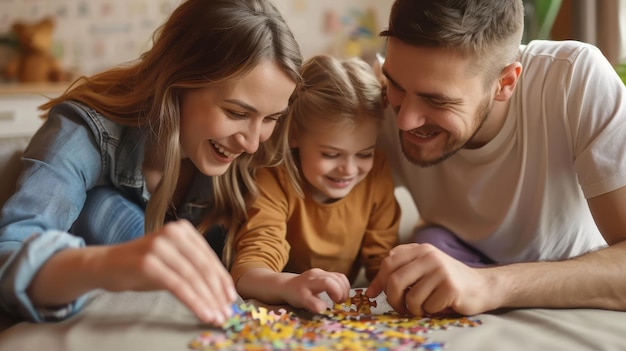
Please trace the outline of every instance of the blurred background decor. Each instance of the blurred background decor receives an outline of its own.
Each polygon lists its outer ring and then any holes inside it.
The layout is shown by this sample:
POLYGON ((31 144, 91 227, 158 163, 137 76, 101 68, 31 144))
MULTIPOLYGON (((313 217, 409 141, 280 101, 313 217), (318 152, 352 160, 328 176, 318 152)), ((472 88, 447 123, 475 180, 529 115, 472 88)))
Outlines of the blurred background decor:
POLYGON ((525 25, 523 42, 526 43, 531 40, 536 39, 550 39, 552 28, 561 7, 562 0, 524 0, 525 14, 525 25))
POLYGON ((16 49, 17 53, 6 65, 3 73, 5 78, 11 82, 15 81, 21 83, 48 82, 55 82, 66 80, 66 76, 60 67, 59 63, 55 57, 51 54, 52 35, 54 31, 54 19, 50 17, 46 17, 36 22, 15 22, 12 26, 12 30, 17 42, 16 49))
MULTIPOLYGON (((52 37, 51 50, 53 56, 59 61, 61 68, 75 76, 82 74, 90 75, 119 64, 135 59, 150 46, 152 33, 182 0, 0 0, 0 72, 17 52, 11 28, 16 21, 33 22, 48 16, 54 19, 56 26, 52 37)), ((383 52, 384 42, 377 34, 387 26, 387 17, 394 0, 273 0, 288 22, 301 46, 304 58, 321 53, 333 54, 340 57, 360 56, 369 62, 373 61, 375 52, 383 52)), ((616 67, 626 58, 625 42, 626 38, 626 0, 524 0, 526 11, 526 29, 524 35, 524 42, 534 39, 575 39, 597 45, 616 67)))
MULTIPOLYGON (((115 65, 135 59, 149 47, 152 33, 182 0, 0 0, 0 36, 7 41, 12 37, 12 25, 17 22, 35 22, 45 17, 51 17, 55 23, 55 28, 51 39, 50 50, 54 58, 58 60, 61 68, 75 76, 82 74, 90 75, 115 65)), ((14 47, 8 44, 0 46, 0 71, 17 53, 14 47)))

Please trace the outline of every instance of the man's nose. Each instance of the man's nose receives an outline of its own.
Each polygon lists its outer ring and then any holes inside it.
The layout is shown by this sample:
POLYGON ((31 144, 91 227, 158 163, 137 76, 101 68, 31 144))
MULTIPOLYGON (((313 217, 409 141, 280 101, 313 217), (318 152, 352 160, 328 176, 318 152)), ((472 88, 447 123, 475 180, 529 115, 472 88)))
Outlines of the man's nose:
POLYGON ((402 102, 400 106, 396 107, 397 112, 396 117, 397 124, 400 130, 408 131, 423 126, 426 120, 424 109, 420 107, 420 104, 414 99, 412 99, 405 97, 402 102))

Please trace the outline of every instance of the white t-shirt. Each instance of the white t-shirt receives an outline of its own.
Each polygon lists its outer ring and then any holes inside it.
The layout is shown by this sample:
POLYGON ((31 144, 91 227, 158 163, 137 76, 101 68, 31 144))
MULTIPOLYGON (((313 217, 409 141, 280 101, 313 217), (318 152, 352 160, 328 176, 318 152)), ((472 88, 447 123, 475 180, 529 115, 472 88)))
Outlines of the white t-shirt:
POLYGON ((389 118, 382 134, 397 181, 408 188, 417 206, 420 216, 428 222, 444 226, 495 261, 501 263, 563 259, 573 257, 607 245, 592 218, 586 199, 626 186, 626 89, 610 64, 596 47, 578 42, 535 41, 520 47, 519 60, 524 68, 511 101, 507 119, 498 135, 481 149, 463 149, 437 166, 424 168, 414 165, 405 158, 399 146, 395 117, 389 118))

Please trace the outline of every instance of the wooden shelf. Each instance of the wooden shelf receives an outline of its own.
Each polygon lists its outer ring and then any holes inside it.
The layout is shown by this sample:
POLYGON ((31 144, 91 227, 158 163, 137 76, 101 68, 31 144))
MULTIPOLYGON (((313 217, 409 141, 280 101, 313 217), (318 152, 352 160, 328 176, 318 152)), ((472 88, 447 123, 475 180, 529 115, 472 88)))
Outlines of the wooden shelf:
POLYGON ((59 95, 65 91, 65 89, 71 84, 68 82, 63 82, 61 83, 0 83, 0 95, 30 94, 37 95, 45 95, 50 94, 55 95, 59 95))

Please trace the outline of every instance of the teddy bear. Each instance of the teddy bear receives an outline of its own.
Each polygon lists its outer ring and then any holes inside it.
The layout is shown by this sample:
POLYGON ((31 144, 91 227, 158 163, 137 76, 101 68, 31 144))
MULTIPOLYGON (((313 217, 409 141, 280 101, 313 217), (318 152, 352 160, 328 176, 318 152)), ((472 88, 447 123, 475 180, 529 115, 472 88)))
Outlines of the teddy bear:
POLYGON ((6 79, 23 83, 36 82, 56 82, 64 80, 64 74, 58 62, 51 53, 52 37, 55 25, 54 20, 50 17, 46 17, 35 23, 17 22, 13 24, 12 29, 16 35, 19 46, 17 56, 8 62, 3 72, 6 79))

